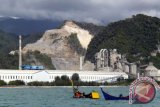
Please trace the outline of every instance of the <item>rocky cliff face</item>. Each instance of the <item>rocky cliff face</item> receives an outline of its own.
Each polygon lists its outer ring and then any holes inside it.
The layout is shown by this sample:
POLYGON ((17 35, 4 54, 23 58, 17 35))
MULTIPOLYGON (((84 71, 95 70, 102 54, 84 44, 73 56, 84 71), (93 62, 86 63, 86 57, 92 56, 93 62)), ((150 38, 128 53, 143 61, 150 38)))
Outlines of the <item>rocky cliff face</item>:
MULTIPOLYGON (((23 52, 24 54, 29 51, 38 51, 42 53, 44 53, 51 57, 53 63, 57 70, 58 69, 66 69, 78 70, 79 68, 79 59, 80 55, 73 49, 71 47, 68 41, 68 38, 72 33, 77 34, 77 38, 79 41, 79 42, 83 48, 87 49, 90 42, 93 36, 87 30, 83 29, 74 23, 75 22, 70 21, 66 21, 64 25, 59 29, 55 29, 46 31, 42 37, 36 42, 31 44, 27 44, 23 49, 23 52)), ((90 68, 86 70, 90 70, 93 69, 91 66, 90 68)))

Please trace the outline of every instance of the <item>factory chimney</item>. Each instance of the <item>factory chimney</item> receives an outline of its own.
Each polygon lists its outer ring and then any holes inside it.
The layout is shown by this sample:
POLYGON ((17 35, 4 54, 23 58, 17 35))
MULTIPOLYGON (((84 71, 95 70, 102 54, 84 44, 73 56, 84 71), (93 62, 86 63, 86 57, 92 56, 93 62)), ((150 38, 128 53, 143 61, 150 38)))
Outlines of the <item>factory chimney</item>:
POLYGON ((22 38, 20 34, 19 36, 19 70, 23 69, 22 68, 22 56, 21 43, 22 41, 21 40, 22 38))
POLYGON ((83 56, 80 56, 80 68, 79 68, 81 72, 83 69, 83 56))

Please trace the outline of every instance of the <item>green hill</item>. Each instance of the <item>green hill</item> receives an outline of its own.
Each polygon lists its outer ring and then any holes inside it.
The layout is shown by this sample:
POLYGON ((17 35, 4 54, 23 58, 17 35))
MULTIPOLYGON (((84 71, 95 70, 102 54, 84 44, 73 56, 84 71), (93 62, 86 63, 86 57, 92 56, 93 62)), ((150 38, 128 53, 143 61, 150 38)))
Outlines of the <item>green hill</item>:
POLYGON ((3 31, 0 30, 0 68, 7 69, 17 69, 18 67, 18 55, 14 55, 14 56, 8 54, 11 50, 15 50, 18 49, 18 43, 17 45, 18 41, 18 37, 16 35, 7 33, 3 31))
POLYGON ((89 47, 86 54, 86 60, 91 60, 89 61, 95 62, 94 57, 95 53, 99 51, 99 50, 103 48, 112 49, 117 48, 120 53, 125 54, 127 55, 127 59, 131 62, 138 60, 142 60, 140 61, 143 62, 148 63, 150 60, 150 53, 155 50, 157 49, 156 46, 160 40, 160 19, 156 18, 157 17, 152 17, 140 14, 133 16, 130 18, 116 22, 112 23, 105 27, 105 29, 92 39, 91 44, 90 42, 89 47))
POLYGON ((1 30, 0 31, 0 53, 3 52, 3 53, 7 53, 11 51, 11 50, 15 50, 17 47, 19 45, 15 43, 17 42, 18 43, 18 36, 15 36, 17 35, 7 33, 1 30))
MULTIPOLYGON (((18 50, 18 40, 19 40, 17 35, 4 32, 5 31, 0 30, 0 69, 18 69, 18 54, 14 55, 9 55, 9 52, 13 50, 18 50)), ((29 43, 33 43, 39 39, 42 35, 42 33, 35 33, 37 34, 33 34, 25 36, 22 37, 23 44, 21 45, 23 46, 29 43)), ((38 57, 40 58, 36 58, 38 59, 42 59, 42 57, 38 57)), ((28 59, 24 59, 25 62, 28 59)), ((44 62, 45 64, 48 62, 44 62)))

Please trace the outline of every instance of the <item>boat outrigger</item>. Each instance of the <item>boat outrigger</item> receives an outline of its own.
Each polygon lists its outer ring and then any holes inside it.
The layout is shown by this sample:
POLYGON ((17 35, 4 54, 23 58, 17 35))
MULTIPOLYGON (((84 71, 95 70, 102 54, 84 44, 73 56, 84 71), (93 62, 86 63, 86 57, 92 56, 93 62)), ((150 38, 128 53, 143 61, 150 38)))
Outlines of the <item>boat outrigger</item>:
POLYGON ((122 96, 122 94, 118 95, 120 96, 115 96, 111 95, 106 92, 104 92, 104 91, 101 87, 101 90, 106 101, 107 100, 129 100, 129 96, 122 96))

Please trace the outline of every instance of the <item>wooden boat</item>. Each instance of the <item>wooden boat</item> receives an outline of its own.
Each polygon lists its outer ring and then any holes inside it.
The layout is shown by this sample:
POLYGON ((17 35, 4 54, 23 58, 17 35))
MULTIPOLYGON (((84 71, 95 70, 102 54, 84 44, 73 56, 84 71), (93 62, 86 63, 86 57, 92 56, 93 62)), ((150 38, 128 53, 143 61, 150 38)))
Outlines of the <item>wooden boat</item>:
POLYGON ((103 91, 102 87, 101 90, 106 101, 107 100, 129 100, 129 96, 125 96, 123 97, 122 95, 118 96, 114 96, 107 93, 103 91))
POLYGON ((71 81, 70 79, 73 90, 74 95, 73 98, 85 98, 98 99, 100 98, 100 95, 98 91, 92 91, 91 93, 87 94, 86 95, 83 91, 83 93, 78 91, 78 85, 77 88, 75 88, 72 80, 71 81), (74 92, 74 90, 75 90, 75 91, 74 92))
POLYGON ((76 96, 76 94, 72 97, 74 98, 88 98, 95 99, 99 99, 100 97, 99 93, 96 91, 92 91, 92 92, 88 94, 81 93, 79 92, 76 96))

